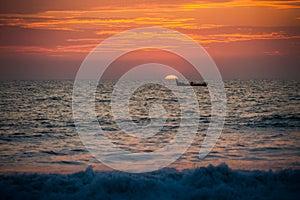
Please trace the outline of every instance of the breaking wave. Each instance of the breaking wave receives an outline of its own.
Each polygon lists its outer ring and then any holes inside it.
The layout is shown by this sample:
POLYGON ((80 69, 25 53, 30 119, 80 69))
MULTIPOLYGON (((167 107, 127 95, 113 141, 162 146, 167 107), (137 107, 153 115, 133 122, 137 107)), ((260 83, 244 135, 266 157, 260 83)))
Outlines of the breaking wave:
POLYGON ((225 163, 215 167, 211 165, 207 167, 178 171, 174 169, 165 169, 149 173, 137 174, 132 174, 115 171, 94 171, 90 166, 84 171, 71 174, 20 174, 0 175, 0 190, 2 199, 298 199, 300 192, 300 170, 284 170, 275 172, 257 171, 250 171, 232 170, 225 163))

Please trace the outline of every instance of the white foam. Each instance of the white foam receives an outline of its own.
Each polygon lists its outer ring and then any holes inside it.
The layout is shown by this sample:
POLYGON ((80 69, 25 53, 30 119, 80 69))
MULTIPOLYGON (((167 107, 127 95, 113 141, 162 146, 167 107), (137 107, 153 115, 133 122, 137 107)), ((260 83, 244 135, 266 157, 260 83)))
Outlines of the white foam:
POLYGON ((0 175, 0 190, 2 199, 297 199, 300 194, 299 186, 300 180, 300 170, 285 170, 276 172, 254 171, 243 171, 231 170, 225 163, 216 167, 212 166, 204 167, 180 172, 174 169, 165 169, 154 172, 141 174, 135 174, 113 171, 94 171, 90 166, 84 171, 76 173, 64 175, 60 174, 24 174, 0 175))

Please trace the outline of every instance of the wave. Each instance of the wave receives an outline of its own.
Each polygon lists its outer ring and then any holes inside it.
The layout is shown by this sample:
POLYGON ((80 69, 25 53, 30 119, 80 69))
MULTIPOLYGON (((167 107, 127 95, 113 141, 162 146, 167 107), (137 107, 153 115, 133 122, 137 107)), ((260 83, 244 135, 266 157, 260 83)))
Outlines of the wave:
POLYGON ((297 199, 300 195, 300 170, 282 170, 277 172, 232 170, 225 164, 218 165, 180 171, 169 168, 150 173, 136 174, 114 171, 95 171, 89 166, 85 171, 69 174, 20 174, 0 175, 0 190, 2 199, 297 199))

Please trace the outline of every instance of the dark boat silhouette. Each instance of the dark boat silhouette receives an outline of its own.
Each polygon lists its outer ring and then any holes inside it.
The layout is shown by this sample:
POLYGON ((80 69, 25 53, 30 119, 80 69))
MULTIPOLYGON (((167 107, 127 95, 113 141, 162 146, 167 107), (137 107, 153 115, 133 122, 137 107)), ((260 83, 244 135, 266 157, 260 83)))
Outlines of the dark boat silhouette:
POLYGON ((176 78, 176 82, 177 86, 205 86, 206 88, 207 84, 206 82, 199 83, 189 82, 191 83, 187 83, 179 82, 176 78))
POLYGON ((207 84, 206 82, 198 83, 191 82, 190 85, 193 86, 205 86, 206 88, 207 84))

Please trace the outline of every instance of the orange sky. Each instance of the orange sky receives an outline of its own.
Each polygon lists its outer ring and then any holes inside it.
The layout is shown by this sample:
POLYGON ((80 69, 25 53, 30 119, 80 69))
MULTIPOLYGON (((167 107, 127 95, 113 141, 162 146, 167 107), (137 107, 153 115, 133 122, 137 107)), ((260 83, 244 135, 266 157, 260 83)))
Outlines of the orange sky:
POLYGON ((99 1, 93 0, 80 1, 76 0, 46 0, 42 1, 36 0, 13 0, 11 1, 1 1, 0 10, 0 57, 1 61, 0 66, 1 73, 0 78, 41 79, 47 79, 74 78, 76 71, 87 54, 102 40, 118 32, 139 27, 158 26, 176 30, 188 35, 205 47, 216 63, 225 78, 300 78, 300 68, 300 1, 286 1, 274 0, 270 1, 258 0, 205 0, 201 1, 185 0, 169 0, 163 1, 159 0, 108 0, 99 1))

